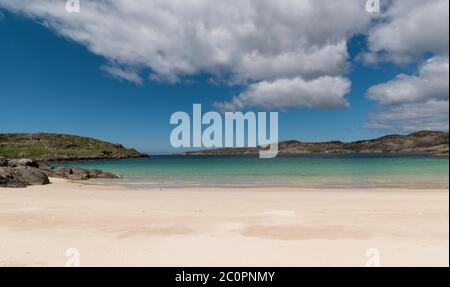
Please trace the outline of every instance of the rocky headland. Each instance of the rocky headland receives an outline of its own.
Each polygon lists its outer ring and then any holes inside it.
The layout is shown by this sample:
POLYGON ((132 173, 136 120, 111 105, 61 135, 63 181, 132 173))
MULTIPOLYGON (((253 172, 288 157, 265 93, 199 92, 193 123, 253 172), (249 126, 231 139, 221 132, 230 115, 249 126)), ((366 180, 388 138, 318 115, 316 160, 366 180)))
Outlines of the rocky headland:
POLYGON ((0 157, 15 159, 28 158, 41 162, 56 163, 93 160, 111 160, 148 157, 147 155, 139 152, 134 149, 129 149, 120 144, 115 144, 91 138, 72 135, 44 133, 11 133, 9 134, 0 134, 0 157))
POLYGON ((85 180, 97 178, 118 178, 119 176, 109 172, 95 169, 86 169, 75 167, 55 167, 48 165, 51 163, 66 163, 78 161, 95 160, 111 160, 148 157, 148 156, 133 149, 128 149, 119 144, 114 144, 90 138, 70 135, 41 133, 31 134, 24 134, 0 134, 0 187, 23 188, 32 185, 44 185, 50 183, 50 177, 74 180, 85 180))

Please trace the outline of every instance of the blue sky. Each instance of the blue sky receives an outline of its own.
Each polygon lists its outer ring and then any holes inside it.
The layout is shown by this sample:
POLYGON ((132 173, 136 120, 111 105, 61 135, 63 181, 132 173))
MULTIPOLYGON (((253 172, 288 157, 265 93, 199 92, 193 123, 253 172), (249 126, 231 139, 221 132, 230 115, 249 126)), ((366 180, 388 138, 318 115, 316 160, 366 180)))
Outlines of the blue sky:
MULTIPOLYGON (((193 103, 201 103, 205 111, 214 110, 217 102, 229 102, 246 91, 251 83, 211 84, 209 71, 196 72, 178 82, 153 80, 142 76, 143 81, 137 84, 110 74, 101 68, 111 63, 111 58, 94 51, 90 45, 63 36, 54 28, 43 25, 44 21, 6 9, 2 10, 0 1, 0 98, 2 105, 0 116, 0 132, 53 132, 83 135, 120 143, 150 153, 174 153, 169 140, 169 134, 173 127, 168 123, 172 113, 178 111, 191 112, 193 103)), ((305 141, 316 141, 337 140, 347 141, 377 137, 392 132, 406 133, 414 130, 397 126, 386 129, 373 128, 369 124, 373 116, 393 109, 410 109, 409 101, 398 103, 393 106, 384 106, 379 94, 369 99, 367 95, 370 88, 393 80, 402 73, 411 77, 421 77, 420 70, 426 61, 440 55, 431 49, 423 51, 412 60, 401 63, 397 61, 378 61, 374 64, 364 62, 361 56, 370 51, 367 34, 355 33, 346 42, 348 54, 346 70, 339 75, 351 81, 351 91, 344 96, 350 107, 326 109, 299 105, 279 108, 275 106, 273 110, 279 111, 279 131, 281 140, 294 139, 305 141)), ((248 105, 243 110, 260 110, 258 106, 248 105)), ((448 101, 448 82, 446 92, 438 98, 448 101)), ((375 51, 378 56, 386 55, 386 51, 375 51)), ((443 56, 448 71, 448 54, 443 56)), ((448 108, 442 116, 448 118, 448 108)), ((448 122, 442 129, 448 129, 448 122)))

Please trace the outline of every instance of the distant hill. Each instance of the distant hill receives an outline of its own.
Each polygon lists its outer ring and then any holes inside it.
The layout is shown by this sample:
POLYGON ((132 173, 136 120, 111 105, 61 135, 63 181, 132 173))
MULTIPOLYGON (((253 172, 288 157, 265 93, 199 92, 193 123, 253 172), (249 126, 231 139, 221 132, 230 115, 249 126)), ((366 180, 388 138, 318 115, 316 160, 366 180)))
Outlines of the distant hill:
MULTIPOLYGON (((407 135, 389 135, 377 139, 352 142, 347 143, 338 141, 322 142, 312 143, 314 142, 301 142, 296 140, 279 142, 279 155, 309 154, 313 153, 326 154, 377 153, 419 153, 448 156, 449 152, 449 133, 430 131, 421 131, 407 135)), ((186 155, 234 155, 257 154, 261 148, 224 148, 222 149, 213 149, 183 153, 186 155)))
POLYGON ((117 159, 147 157, 147 156, 133 149, 128 149, 119 144, 114 144, 90 138, 78 136, 61 134, 37 133, 18 133, 16 134, 0 134, 0 157, 13 158, 29 158, 41 161, 53 162, 72 161, 102 159, 117 159))

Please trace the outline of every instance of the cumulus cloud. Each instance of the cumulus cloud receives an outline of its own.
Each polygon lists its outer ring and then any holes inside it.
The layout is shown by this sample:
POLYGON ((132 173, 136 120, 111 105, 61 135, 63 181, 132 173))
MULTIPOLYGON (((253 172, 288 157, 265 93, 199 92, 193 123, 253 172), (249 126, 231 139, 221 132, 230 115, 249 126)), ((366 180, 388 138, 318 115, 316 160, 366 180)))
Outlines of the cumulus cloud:
POLYGON ((389 82, 371 87, 368 91, 368 97, 379 102, 381 105, 397 104, 409 102, 423 102, 430 99, 441 100, 449 99, 449 58, 436 57, 429 60, 421 66, 418 75, 412 75, 401 74, 389 82))
POLYGON ((449 131, 449 100, 431 100, 423 103, 409 103, 397 106, 395 106, 384 111, 373 115, 367 126, 369 128, 393 132, 413 132, 421 130, 430 130, 449 131))
POLYGON ((449 109, 449 0, 411 0, 409 1, 391 1, 386 12, 381 14, 379 21, 368 32, 368 38, 369 52, 364 54, 359 57, 369 64, 375 64, 381 61, 391 61, 398 64, 414 63, 419 65, 417 74, 400 74, 390 81, 371 87, 367 93, 367 97, 380 103, 379 111, 371 115, 371 119, 367 126, 375 129, 410 132, 425 129, 448 131, 449 109), (429 54, 433 55, 427 62, 421 63, 423 58, 429 54))
POLYGON ((369 46, 370 52, 362 57, 370 63, 375 61, 373 59, 392 61, 399 63, 405 63, 414 61, 425 53, 432 53, 443 56, 448 56, 449 46, 449 0, 408 0, 406 1, 392 1, 386 12, 380 14, 379 22, 369 31, 368 36, 369 46))
POLYGON ((223 1, 201 0, 104 0, 100 1, 82 0, 81 13, 66 13, 64 0, 0 0, 0 8, 31 18, 69 39, 84 45, 92 52, 105 58, 106 64, 101 69, 115 77, 140 85, 144 79, 176 83, 199 74, 211 76, 211 82, 243 85, 244 91, 228 102, 215 104, 222 109, 236 109, 245 107, 276 108, 304 107, 337 108, 349 106, 344 96, 350 91, 351 83, 345 76, 349 59, 346 43, 351 36, 361 32, 368 35, 369 52, 361 57, 372 64, 384 59, 398 63, 416 62, 431 52, 435 58, 421 66, 416 75, 400 75, 388 82, 371 88, 367 94, 370 99, 377 101, 382 105, 381 112, 372 116, 371 127, 419 127, 420 121, 430 127, 446 127, 443 119, 448 118, 448 110, 439 105, 448 101, 449 0, 427 0, 389 1, 388 9, 372 22, 374 15, 365 12, 365 0, 237 0, 223 1))
POLYGON ((341 107, 347 107, 348 103, 343 96, 350 91, 351 86, 351 82, 345 78, 325 76, 310 81, 306 81, 301 78, 287 79, 282 79, 270 82, 265 81, 253 84, 244 92, 229 102, 221 103, 217 103, 216 107, 221 110, 236 110, 249 107, 259 107, 265 109, 276 107, 277 108, 302 107, 332 108, 341 107))
POLYGON ((424 129, 448 131, 449 125, 449 58, 436 57, 429 60, 421 66, 418 75, 399 75, 393 80, 389 82, 371 87, 368 92, 367 96, 371 99, 378 101, 383 107, 379 113, 372 115, 372 118, 367 127, 384 130, 405 131, 410 132, 424 129))
MULTIPOLYGON (((261 82, 260 86, 283 79, 289 79, 293 82, 302 81, 308 82, 325 77, 340 77, 346 72, 348 59, 346 42, 351 35, 365 30, 371 16, 365 12, 365 1, 357 0, 242 0, 220 1, 196 0, 124 0, 82 1, 81 13, 71 14, 65 11, 65 0, 0 0, 0 6, 19 14, 25 15, 45 24, 61 35, 84 45, 94 53, 117 65, 103 69, 114 75, 138 83, 142 73, 149 73, 144 77, 158 81, 176 82, 198 74, 209 74, 215 82, 248 85, 252 88, 254 83, 261 82)), ((331 93, 337 97, 332 102, 342 106, 342 94, 331 93)), ((291 106, 291 99, 281 106, 291 106)), ((312 107, 315 101, 305 99, 312 107)))

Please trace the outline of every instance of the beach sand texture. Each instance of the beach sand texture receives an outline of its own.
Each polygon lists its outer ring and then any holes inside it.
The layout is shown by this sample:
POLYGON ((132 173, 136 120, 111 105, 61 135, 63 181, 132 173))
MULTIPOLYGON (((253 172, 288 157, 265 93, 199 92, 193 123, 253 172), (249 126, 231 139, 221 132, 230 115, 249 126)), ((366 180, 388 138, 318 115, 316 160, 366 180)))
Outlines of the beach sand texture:
POLYGON ((243 188, 147 188, 135 189, 128 187, 85 184, 52 178, 52 185, 30 187, 26 189, 0 189, 0 266, 65 266, 69 259, 65 254, 68 249, 74 248, 80 252, 79 262, 81 266, 362 266, 375 261, 382 266, 449 266, 449 189, 357 189, 313 189, 289 187, 243 188))

